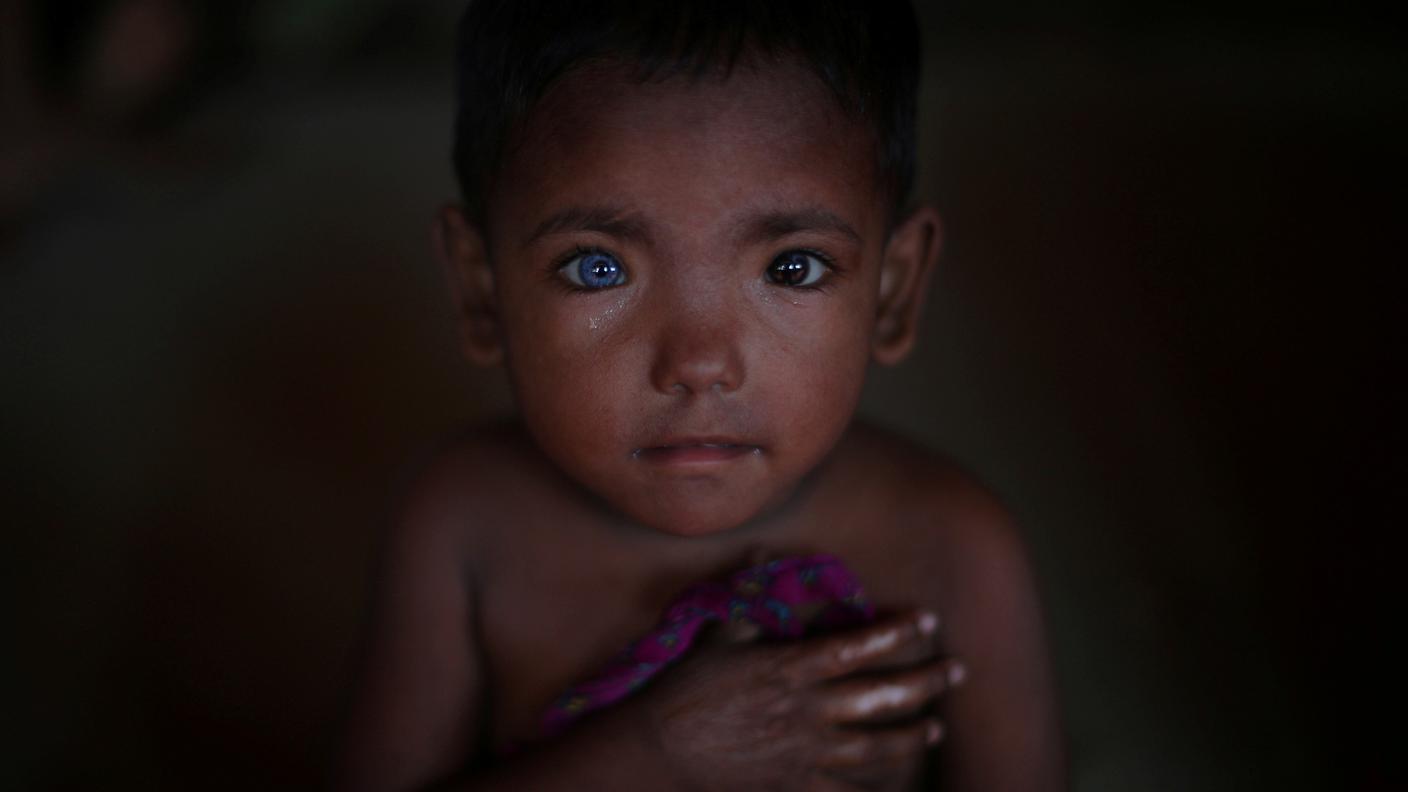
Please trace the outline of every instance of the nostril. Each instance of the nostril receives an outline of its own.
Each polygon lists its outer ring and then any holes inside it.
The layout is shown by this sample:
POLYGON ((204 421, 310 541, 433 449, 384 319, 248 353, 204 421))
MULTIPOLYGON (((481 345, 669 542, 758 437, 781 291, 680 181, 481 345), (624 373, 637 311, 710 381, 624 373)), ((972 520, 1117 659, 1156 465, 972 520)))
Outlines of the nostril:
POLYGON ((656 389, 673 395, 694 395, 707 392, 726 393, 737 389, 740 379, 730 370, 716 369, 710 372, 691 371, 675 369, 662 376, 658 372, 655 378, 656 389))
POLYGON ((721 393, 736 390, 743 381, 743 363, 736 337, 716 325, 691 324, 686 327, 674 326, 672 332, 663 333, 655 350, 650 372, 651 383, 656 391, 669 395, 696 395, 710 392, 721 393))
POLYGON ((735 388, 732 384, 721 381, 715 381, 707 385, 702 384, 694 386, 685 382, 676 382, 668 388, 671 393, 682 395, 691 395, 706 391, 711 391, 717 393, 722 393, 734 390, 735 388))

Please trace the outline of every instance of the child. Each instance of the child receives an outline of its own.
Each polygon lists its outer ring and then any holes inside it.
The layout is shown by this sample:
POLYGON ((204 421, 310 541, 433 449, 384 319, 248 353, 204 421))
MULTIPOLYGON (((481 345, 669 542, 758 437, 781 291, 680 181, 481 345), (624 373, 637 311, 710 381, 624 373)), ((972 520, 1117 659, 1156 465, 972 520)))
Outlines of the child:
POLYGON ((520 412, 516 423, 463 437, 431 464, 386 545, 378 603, 344 749, 341 777, 346 789, 798 789, 1042 790, 1063 788, 1061 749, 1033 588, 1018 539, 999 504, 951 464, 853 418, 869 359, 893 365, 908 353, 939 242, 939 219, 927 206, 903 211, 913 171, 918 45, 914 14, 903 1, 851 0, 764 3, 478 0, 463 21, 456 161, 465 204, 442 210, 437 235, 463 321, 463 345, 473 362, 506 365, 520 412), (578 695, 613 662, 632 677, 615 700, 557 731, 544 725, 590 698, 578 695), (766 605, 799 625, 789 638, 765 615, 732 617, 710 632, 707 600, 747 608, 734 594, 750 584, 766 605), (777 592, 814 581, 821 569, 846 593, 810 605, 777 592), (852 626, 826 630, 813 621, 817 608, 843 608, 852 626), (659 663, 621 654, 658 645, 685 652, 659 663))

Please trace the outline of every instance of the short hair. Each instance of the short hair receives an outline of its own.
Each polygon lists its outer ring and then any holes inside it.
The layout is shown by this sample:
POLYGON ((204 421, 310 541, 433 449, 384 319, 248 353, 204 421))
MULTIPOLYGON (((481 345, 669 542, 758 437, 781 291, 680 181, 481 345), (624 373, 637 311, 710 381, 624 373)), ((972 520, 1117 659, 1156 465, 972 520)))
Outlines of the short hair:
POLYGON ((720 66, 726 76, 745 53, 796 56, 830 88, 844 112, 867 123, 874 136, 879 187, 890 194, 893 221, 909 196, 915 167, 915 123, 920 55, 918 23, 909 0, 473 0, 460 22, 457 52, 457 111, 453 160, 463 199, 470 216, 483 225, 488 195, 510 139, 554 81, 585 61, 616 58, 635 64, 640 81, 683 73, 696 77, 720 66))

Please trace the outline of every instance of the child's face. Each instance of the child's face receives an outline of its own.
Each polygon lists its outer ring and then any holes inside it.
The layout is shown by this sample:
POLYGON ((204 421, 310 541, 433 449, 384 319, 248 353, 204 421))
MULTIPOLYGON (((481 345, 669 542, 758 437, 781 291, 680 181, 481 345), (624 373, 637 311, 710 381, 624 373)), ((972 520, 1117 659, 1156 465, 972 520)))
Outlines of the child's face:
MULTIPOLYGON (((505 160, 489 201, 487 268, 475 250, 483 238, 454 215, 449 220, 451 259, 458 255, 463 302, 476 305, 475 288, 485 288, 480 311, 471 304, 470 349, 479 344, 480 357, 504 356, 524 423, 542 449, 559 467, 622 513, 653 528, 678 535, 701 535, 735 527, 785 502, 803 476, 823 462, 851 420, 872 352, 887 360, 904 355, 915 314, 920 293, 936 236, 931 214, 923 214, 922 244, 887 245, 887 196, 877 188, 873 138, 865 126, 845 116, 822 84, 802 67, 785 63, 737 70, 727 80, 674 78, 640 85, 620 66, 594 66, 569 73, 540 103, 505 160)), ((895 233, 914 236, 913 217, 895 233)))

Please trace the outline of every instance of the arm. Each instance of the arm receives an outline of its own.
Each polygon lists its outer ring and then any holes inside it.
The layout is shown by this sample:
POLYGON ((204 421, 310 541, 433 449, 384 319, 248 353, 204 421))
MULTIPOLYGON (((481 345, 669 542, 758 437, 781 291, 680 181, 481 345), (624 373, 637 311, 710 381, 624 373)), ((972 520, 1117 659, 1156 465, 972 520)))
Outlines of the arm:
POLYGON ((338 788, 346 790, 592 788, 669 790, 671 780, 689 779, 706 788, 737 788, 733 781, 769 777, 788 788, 816 788, 829 782, 824 771, 919 754, 936 739, 924 720, 860 732, 837 727, 851 721, 906 713, 941 692, 949 671, 943 663, 836 684, 842 677, 912 654, 909 662, 932 660, 931 624, 899 617, 842 635, 776 646, 707 642, 664 678, 632 698, 575 726, 563 736, 487 767, 474 767, 483 739, 485 674, 477 625, 475 576, 469 558, 491 563, 493 553, 482 553, 483 538, 465 525, 484 508, 464 501, 465 480, 482 481, 485 470, 471 469, 433 475, 384 543, 373 616, 338 767, 338 788))
POLYGON ((337 759, 335 788, 351 792, 411 789, 453 772, 465 762, 479 739, 482 666, 477 644, 473 583, 467 568, 465 530, 433 486, 423 488, 384 538, 374 589, 370 623, 363 638, 358 675, 337 759))
POLYGON ((580 723, 559 738, 485 769, 469 768, 479 728, 477 714, 483 682, 473 623, 473 589, 456 562, 465 557, 435 521, 410 520, 391 535, 375 624, 341 765, 341 788, 359 790, 428 788, 441 790, 558 789, 672 790, 685 778, 700 789, 736 789, 756 781, 785 789, 855 789, 824 772, 921 753, 936 737, 926 720, 862 732, 835 728, 836 723, 909 710, 940 692, 949 670, 942 662, 894 676, 837 685, 834 681, 901 655, 929 656, 933 619, 898 617, 848 633, 795 644, 765 645, 708 642, 647 690, 580 723))
POLYGON ((591 789, 672 791, 678 789, 667 766, 663 764, 642 726, 639 700, 628 701, 584 720, 560 737, 507 758, 482 771, 470 770, 432 788, 434 792, 479 792, 513 791, 529 789, 551 792, 591 789))
POLYGON ((943 564, 949 571, 944 600, 951 603, 945 617, 951 652, 963 658, 971 672, 963 691, 947 700, 947 719, 952 729, 941 762, 941 789, 950 792, 969 790, 1065 790, 1068 784, 1054 690, 1035 587, 1022 542, 1007 512, 989 495, 973 486, 949 501, 948 508, 958 507, 954 540, 946 543, 949 556, 943 564))
POLYGON ((436 486, 465 473, 435 472, 387 535, 381 553, 371 620, 362 649, 361 666, 337 759, 335 788, 351 792, 397 790, 642 788, 642 779, 651 778, 648 788, 666 790, 657 780, 666 776, 651 765, 657 756, 638 725, 641 721, 630 702, 576 728, 562 738, 515 756, 482 773, 472 767, 482 740, 484 669, 478 637, 474 581, 469 560, 474 550, 465 515, 474 511, 456 500, 460 485, 436 486))

